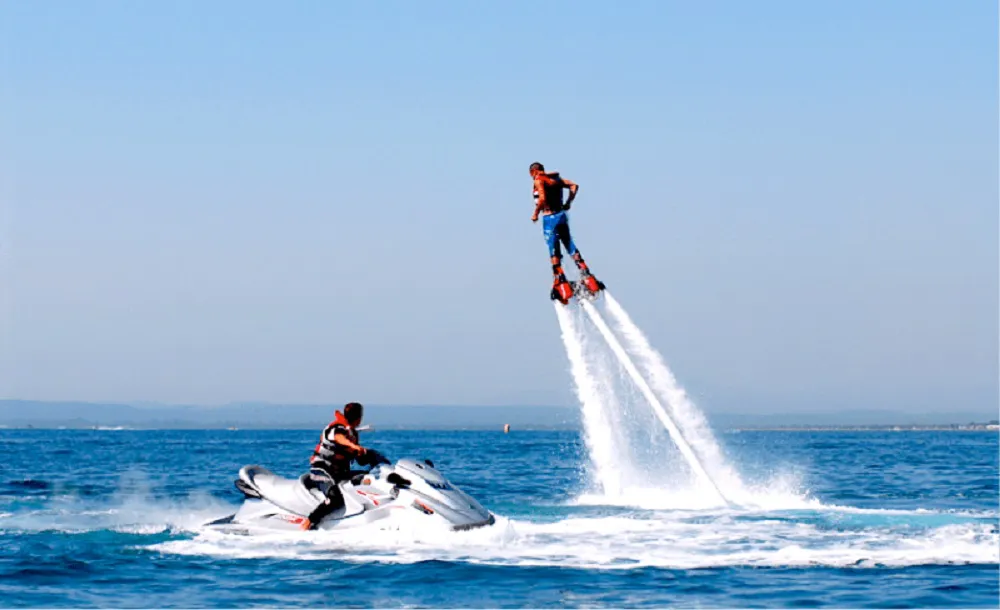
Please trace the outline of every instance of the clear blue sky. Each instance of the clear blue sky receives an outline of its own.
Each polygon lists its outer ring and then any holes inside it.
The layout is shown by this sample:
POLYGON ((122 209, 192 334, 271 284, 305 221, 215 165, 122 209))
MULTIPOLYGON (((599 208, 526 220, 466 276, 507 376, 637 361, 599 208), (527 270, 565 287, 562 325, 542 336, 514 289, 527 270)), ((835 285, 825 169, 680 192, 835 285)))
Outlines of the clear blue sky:
POLYGON ((708 410, 806 410, 846 406, 925 410, 996 410, 998 374, 998 234, 997 9, 993 2, 456 2, 302 3, 102 2, 0 3, 0 280, 0 398, 215 403, 234 401, 489 404, 573 404, 571 380, 548 296, 550 270, 539 226, 532 224, 528 163, 540 160, 583 186, 572 219, 576 239, 593 267, 673 366, 679 379, 708 410))

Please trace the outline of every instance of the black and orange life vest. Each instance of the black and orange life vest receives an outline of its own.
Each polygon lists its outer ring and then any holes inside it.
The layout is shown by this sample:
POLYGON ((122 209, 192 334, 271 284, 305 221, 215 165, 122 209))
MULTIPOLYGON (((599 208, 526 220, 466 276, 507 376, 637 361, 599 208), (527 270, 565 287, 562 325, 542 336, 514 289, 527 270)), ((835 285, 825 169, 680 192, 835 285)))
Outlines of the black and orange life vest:
MULTIPOLYGON (((557 213, 563 211, 564 207, 563 198, 563 193, 564 183, 560 176, 559 172, 547 172, 542 175, 542 181, 545 194, 545 206, 541 211, 545 213, 557 213)), ((538 188, 533 188, 533 197, 537 203, 539 196, 538 188)))
POLYGON ((343 434, 353 443, 358 444, 358 433, 348 422, 342 412, 338 411, 335 414, 335 419, 324 428, 320 441, 316 446, 310 460, 311 466, 321 468, 332 472, 349 470, 351 460, 356 456, 351 448, 335 443, 330 437, 338 433, 343 434))

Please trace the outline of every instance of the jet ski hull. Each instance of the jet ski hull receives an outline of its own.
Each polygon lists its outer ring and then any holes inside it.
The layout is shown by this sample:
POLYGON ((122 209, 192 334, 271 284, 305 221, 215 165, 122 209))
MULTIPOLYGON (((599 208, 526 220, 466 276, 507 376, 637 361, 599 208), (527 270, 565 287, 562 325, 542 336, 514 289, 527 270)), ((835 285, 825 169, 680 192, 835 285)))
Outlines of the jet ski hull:
MULTIPOLYGON (((429 462, 404 459, 393 465, 381 465, 339 484, 345 502, 313 527, 322 530, 373 527, 377 529, 397 529, 404 525, 433 525, 457 531, 462 531, 494 524, 496 518, 477 501, 445 479, 429 462)), ((307 474, 295 479, 283 478, 260 465, 242 467, 236 486, 245 496, 243 505, 233 514, 205 525, 216 529, 247 534, 258 528, 270 530, 299 530, 305 519, 324 499, 322 492, 307 485, 307 474)))

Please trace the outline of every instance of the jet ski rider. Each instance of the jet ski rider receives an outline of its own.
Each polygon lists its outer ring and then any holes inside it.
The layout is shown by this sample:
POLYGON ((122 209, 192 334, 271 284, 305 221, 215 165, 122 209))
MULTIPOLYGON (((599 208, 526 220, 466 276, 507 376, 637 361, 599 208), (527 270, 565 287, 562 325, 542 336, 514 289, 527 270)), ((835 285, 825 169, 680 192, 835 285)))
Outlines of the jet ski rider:
POLYGON ((343 412, 336 411, 334 420, 325 427, 310 460, 310 470, 307 484, 321 490, 327 498, 305 519, 300 528, 308 531, 345 502, 338 483, 351 478, 350 463, 355 460, 362 464, 371 464, 386 460, 377 451, 367 449, 359 444, 357 429, 363 418, 363 404, 352 402, 345 405, 343 412))

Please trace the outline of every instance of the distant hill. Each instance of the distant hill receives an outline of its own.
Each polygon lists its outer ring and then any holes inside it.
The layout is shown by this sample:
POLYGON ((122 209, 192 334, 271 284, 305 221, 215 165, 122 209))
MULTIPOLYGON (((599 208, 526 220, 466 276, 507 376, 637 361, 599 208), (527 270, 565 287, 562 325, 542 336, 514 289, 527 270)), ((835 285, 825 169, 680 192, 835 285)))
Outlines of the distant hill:
MULTIPOLYGON (((79 402, 48 402, 1 400, 0 405, 0 425, 11 427, 68 427, 121 426, 139 428, 219 428, 314 429, 329 422, 339 405, 309 405, 243 404, 220 406, 177 406, 171 405, 141 406, 79 402)), ((467 429, 500 428, 507 422, 515 429, 566 429, 579 427, 579 411, 573 408, 546 406, 497 407, 493 406, 366 405, 365 422, 380 429, 467 429)))
MULTIPOLYGON (((202 429, 209 428, 314 429, 328 422, 339 405, 288 405, 261 403, 248 403, 217 406, 126 404, 0 400, 0 427, 68 428, 117 427, 143 428, 202 429)), ((455 406, 415 405, 366 405, 365 423, 381 429, 497 429, 508 423, 515 429, 580 429, 580 408, 560 406, 455 406)), ((764 428, 796 426, 948 425, 987 421, 996 417, 995 413, 974 412, 920 413, 856 409, 833 412, 767 413, 708 413, 707 417, 713 428, 764 428)))
POLYGON ((983 423, 996 418, 996 412, 985 410, 975 411, 935 412, 901 411, 870 409, 846 409, 837 411, 802 412, 792 413, 727 413, 709 417, 714 425, 729 428, 774 428, 804 426, 829 427, 856 426, 930 426, 975 423, 983 423))

